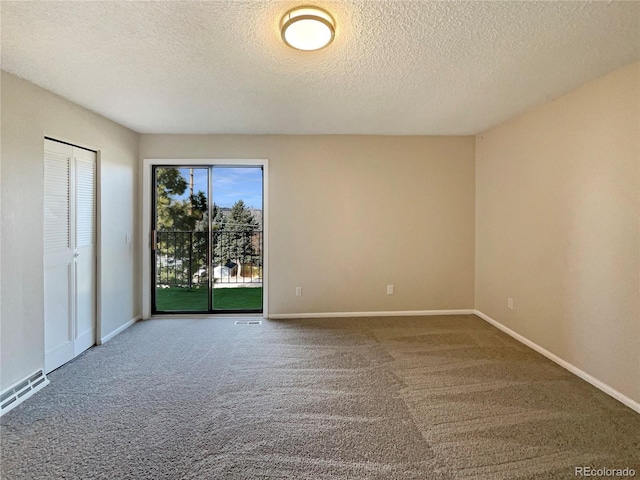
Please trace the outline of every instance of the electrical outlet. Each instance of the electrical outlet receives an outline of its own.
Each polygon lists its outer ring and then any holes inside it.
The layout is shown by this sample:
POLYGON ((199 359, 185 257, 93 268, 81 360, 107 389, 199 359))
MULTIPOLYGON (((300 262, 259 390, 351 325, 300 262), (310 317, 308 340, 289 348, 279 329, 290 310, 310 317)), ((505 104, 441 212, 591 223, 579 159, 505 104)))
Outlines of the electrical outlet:
POLYGON ((514 303, 513 299, 509 297, 507 300, 507 305, 508 309, 513 310, 514 310, 514 303))
POLYGON ((302 287, 296 287, 295 292, 296 296, 301 296, 302 294, 302 287))
POLYGON ((394 285, 387 285, 387 295, 393 295, 394 293, 394 285))

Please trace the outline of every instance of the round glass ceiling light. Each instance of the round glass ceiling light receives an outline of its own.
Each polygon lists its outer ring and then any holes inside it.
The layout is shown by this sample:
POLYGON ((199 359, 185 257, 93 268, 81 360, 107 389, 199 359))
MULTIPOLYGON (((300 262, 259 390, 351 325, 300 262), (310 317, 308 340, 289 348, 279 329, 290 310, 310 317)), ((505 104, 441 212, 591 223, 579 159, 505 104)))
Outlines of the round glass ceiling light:
POLYGON ((312 51, 321 49, 330 44, 333 40, 335 32, 335 22, 332 16, 328 12, 316 7, 305 6, 295 8, 286 13, 281 22, 281 28, 282 38, 285 43, 293 48, 304 51, 312 51))

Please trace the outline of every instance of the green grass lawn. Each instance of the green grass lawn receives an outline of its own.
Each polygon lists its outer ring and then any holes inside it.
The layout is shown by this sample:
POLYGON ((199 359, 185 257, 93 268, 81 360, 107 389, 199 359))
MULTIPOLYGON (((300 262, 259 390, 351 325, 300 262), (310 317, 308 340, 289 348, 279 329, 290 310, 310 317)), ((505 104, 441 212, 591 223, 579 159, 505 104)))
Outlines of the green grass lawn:
MULTIPOLYGON (((207 311, 208 307, 207 296, 207 288, 194 288, 190 289, 177 287, 172 288, 160 288, 156 289, 156 307, 158 311, 207 311)), ((218 288, 214 289, 213 298, 214 310, 233 310, 262 309, 262 297, 263 291, 262 287, 241 287, 239 288, 218 288)))

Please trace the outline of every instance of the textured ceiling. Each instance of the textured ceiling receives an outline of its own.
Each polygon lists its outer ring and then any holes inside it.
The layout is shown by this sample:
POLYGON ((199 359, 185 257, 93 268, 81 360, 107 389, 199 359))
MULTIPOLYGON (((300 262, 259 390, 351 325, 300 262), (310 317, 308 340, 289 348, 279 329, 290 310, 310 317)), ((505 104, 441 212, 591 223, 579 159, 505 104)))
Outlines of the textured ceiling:
POLYGON ((285 46, 279 37, 278 21, 289 8, 309 2, 257 1, 178 2, 28 1, 1 1, 2 68, 142 133, 411 134, 473 134, 640 58, 640 2, 537 2, 313 1, 332 13, 337 23, 335 42, 322 51, 301 53, 285 46))

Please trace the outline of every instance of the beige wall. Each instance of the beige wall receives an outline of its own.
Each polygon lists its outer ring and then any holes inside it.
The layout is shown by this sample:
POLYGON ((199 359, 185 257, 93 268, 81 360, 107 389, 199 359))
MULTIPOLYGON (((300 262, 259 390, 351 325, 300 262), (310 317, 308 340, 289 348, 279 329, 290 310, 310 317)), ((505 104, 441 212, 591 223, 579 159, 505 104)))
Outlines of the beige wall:
POLYGON ((640 67, 634 64, 590 83, 575 91, 477 136, 476 151, 476 262, 475 303, 477 309, 633 399, 640 402, 640 196, 640 67), (515 310, 507 310, 507 296, 514 298, 515 310))
POLYGON ((1 352, 0 391, 44 365, 43 276, 43 153, 45 136, 61 139, 100 150, 102 215, 100 224, 102 249, 101 284, 102 337, 113 331, 139 314, 139 270, 137 266, 138 246, 124 244, 125 233, 137 234, 138 196, 138 134, 127 129, 6 72, 2 72, 1 95, 1 149, 2 167, 1 190, 1 352))
POLYGON ((266 158, 270 161, 269 288, 269 314, 450 309, 473 309, 474 247, 474 137, 298 136, 141 135, 140 154, 142 158, 266 158), (395 284, 395 295, 386 295, 386 284, 395 284), (295 286, 303 286, 303 296, 295 297, 295 286))

